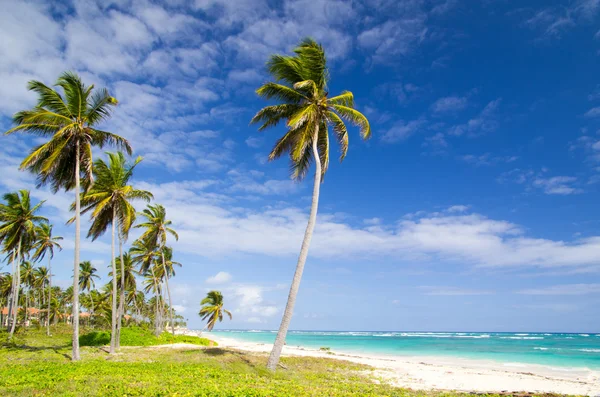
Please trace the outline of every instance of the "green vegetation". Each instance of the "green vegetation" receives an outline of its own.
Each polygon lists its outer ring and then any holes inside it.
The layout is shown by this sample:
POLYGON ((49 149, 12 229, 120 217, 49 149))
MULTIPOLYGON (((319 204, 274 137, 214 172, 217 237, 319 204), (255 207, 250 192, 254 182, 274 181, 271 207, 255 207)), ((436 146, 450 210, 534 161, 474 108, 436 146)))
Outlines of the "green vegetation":
MULTIPOLYGON (((163 333, 157 337, 148 330, 140 327, 127 327, 121 329, 121 346, 149 346, 170 344, 177 343, 186 343, 204 346, 209 346, 211 342, 210 340, 193 336, 179 335, 173 335, 169 333, 163 333)), ((80 336, 80 346, 104 346, 110 344, 110 332, 106 331, 93 331, 80 336)), ((212 344, 216 346, 216 342, 212 342, 212 344)))

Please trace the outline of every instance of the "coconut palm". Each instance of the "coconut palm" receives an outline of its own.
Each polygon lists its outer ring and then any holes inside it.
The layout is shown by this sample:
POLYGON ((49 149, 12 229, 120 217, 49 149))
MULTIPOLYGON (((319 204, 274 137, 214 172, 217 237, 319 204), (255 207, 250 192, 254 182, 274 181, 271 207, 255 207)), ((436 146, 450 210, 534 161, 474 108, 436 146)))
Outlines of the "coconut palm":
POLYGON ((223 297, 220 291, 212 291, 208 292, 207 296, 200 302, 201 308, 199 314, 202 318, 202 321, 207 320, 207 324, 204 328, 209 330, 207 331, 212 331, 217 321, 221 322, 223 319, 223 313, 227 314, 231 321, 232 317, 231 312, 223 308, 223 297))
MULTIPOLYGON (((169 226, 173 223, 169 220, 166 220, 166 210, 162 205, 156 204, 158 205, 149 205, 141 214, 147 221, 139 224, 135 227, 146 229, 139 239, 153 243, 157 249, 161 258, 164 274, 168 275, 169 273, 166 268, 166 266, 163 247, 165 247, 167 239, 167 234, 171 234, 178 241, 178 234, 169 226)), ((168 276, 164 278, 169 301, 168 304, 170 308, 172 306, 172 302, 168 280, 168 276)), ((172 310, 169 310, 171 328, 173 336, 175 334, 172 310)))
POLYGON ((20 169, 26 169, 38 175, 38 185, 50 184, 54 192, 61 189, 70 190, 75 189, 75 236, 73 285, 74 289, 72 310, 73 314, 72 360, 79 360, 79 311, 78 292, 80 244, 80 180, 82 175, 91 181, 93 165, 92 146, 102 148, 107 145, 113 145, 132 153, 128 142, 120 136, 97 129, 97 125, 109 117, 112 107, 116 106, 117 100, 104 89, 94 90, 93 85, 87 87, 77 75, 71 72, 65 72, 58 79, 56 85, 62 88, 62 93, 38 81, 29 81, 28 89, 38 94, 38 104, 32 109, 19 112, 14 115, 13 120, 15 127, 5 133, 9 134, 20 131, 50 138, 47 142, 35 147, 20 165, 20 169))
MULTIPOLYGON (((97 274, 97 270, 90 261, 85 261, 80 263, 79 282, 79 287, 81 291, 86 291, 90 292, 96 288, 95 279, 101 279, 97 274)), ((91 320, 91 316, 94 310, 94 305, 93 298, 90 293, 90 297, 89 295, 91 305, 90 306, 90 322, 91 320)))
POLYGON ((28 319, 28 311, 31 291, 35 283, 35 269, 31 262, 27 261, 23 261, 20 266, 20 281, 23 286, 24 307, 24 311, 25 323, 28 319))
MULTIPOLYGON (((8 306, 9 298, 10 297, 13 284, 12 280, 12 276, 9 272, 0 273, 0 308, 8 306)), ((7 318, 8 318, 10 313, 7 313, 7 318)), ((7 325, 9 320, 5 320, 7 325)), ((0 324, 1 327, 5 324, 0 324)))
MULTIPOLYGON (((55 248, 62 250, 62 246, 58 243, 64 239, 59 236, 53 236, 52 233, 53 226, 48 223, 42 223, 35 231, 36 240, 33 245, 34 253, 32 259, 35 261, 42 261, 47 254, 48 256, 48 310, 50 310, 50 306, 52 299, 52 285, 51 262, 53 258, 55 248)), ((48 336, 50 335, 50 320, 48 316, 47 329, 46 331, 48 336)))
POLYGON ((48 268, 43 266, 35 267, 34 274, 34 291, 37 297, 38 304, 38 308, 42 311, 48 312, 47 307, 45 309, 41 309, 46 305, 44 292, 48 285, 49 281, 49 273, 48 268))
MULTIPOLYGON (((123 240, 127 237, 130 229, 136 218, 136 212, 130 201, 137 199, 148 201, 152 200, 152 193, 136 189, 128 183, 136 166, 143 159, 139 157, 129 166, 123 153, 108 153, 108 163, 101 159, 95 161, 93 174, 95 178, 94 184, 81 195, 82 214, 91 212, 92 223, 88 235, 93 241, 105 233, 109 226, 112 226, 112 253, 111 260, 113 274, 116 274, 115 251, 115 240, 117 225, 119 232, 120 252, 123 240)), ((117 279, 113 278, 113 312, 110 353, 114 354, 119 345, 118 326, 120 322, 121 310, 117 310, 117 279)), ((121 303, 124 299, 124 291, 121 291, 121 303)))
MULTIPOLYGON (((167 292, 168 290, 168 279, 175 276, 175 266, 182 267, 182 264, 173 260, 173 248, 164 245, 160 251, 161 259, 164 265, 156 270, 157 276, 159 280, 163 280, 167 286, 167 292)), ((174 326, 173 321, 173 312, 172 302, 169 293, 169 311, 172 330, 174 326)))
POLYGON ((23 246, 29 246, 35 235, 35 229, 40 223, 49 221, 47 219, 36 214, 40 209, 44 202, 44 200, 32 207, 30 192, 26 190, 21 190, 18 192, 8 193, 3 196, 5 204, 0 204, 0 239, 3 243, 3 250, 8 253, 12 252, 12 264, 13 271, 12 284, 12 305, 9 305, 9 317, 13 317, 10 324, 9 339, 13 336, 17 319, 17 309, 19 300, 20 274, 20 266, 23 256, 22 250, 23 246))
MULTIPOLYGON (((139 272, 145 279, 147 283, 150 279, 151 284, 158 282, 154 269, 157 256, 157 251, 155 241, 137 239, 132 245, 130 252, 133 263, 139 266, 139 272)), ((159 335, 161 333, 160 314, 160 308, 158 305, 159 300, 157 299, 154 301, 155 305, 155 314, 154 318, 155 326, 155 335, 159 335)), ((158 293, 160 289, 157 284, 147 288, 158 293)))
POLYGON ((278 125, 282 121, 286 122, 287 131, 276 143, 269 156, 269 160, 274 160, 285 154, 289 154, 293 180, 303 180, 313 161, 315 165, 315 174, 312 201, 309 218, 283 318, 267 366, 272 370, 276 369, 292 315, 316 220, 321 180, 329 167, 329 126, 333 131, 333 135, 341 149, 340 161, 346 157, 348 146, 348 132, 344 120, 359 127, 362 139, 370 138, 371 131, 367 118, 354 108, 353 93, 344 90, 340 95, 329 97, 327 86, 329 77, 323 47, 310 39, 305 39, 294 50, 295 56, 272 55, 266 66, 276 82, 268 82, 258 88, 257 93, 261 98, 278 100, 278 104, 263 108, 252 118, 251 123, 260 123, 259 131, 278 125))

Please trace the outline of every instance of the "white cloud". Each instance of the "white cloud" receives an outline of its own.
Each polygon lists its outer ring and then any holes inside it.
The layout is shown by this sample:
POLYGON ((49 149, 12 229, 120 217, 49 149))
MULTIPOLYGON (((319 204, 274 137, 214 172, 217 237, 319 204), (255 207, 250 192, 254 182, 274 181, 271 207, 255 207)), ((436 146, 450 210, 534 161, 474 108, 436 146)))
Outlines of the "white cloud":
POLYGON ((473 164, 477 166, 488 166, 497 164, 502 163, 511 163, 519 159, 517 156, 494 156, 490 153, 485 153, 481 155, 464 155, 459 158, 468 163, 473 164))
POLYGON ((217 273, 217 274, 206 279, 206 283, 211 284, 222 284, 231 281, 232 277, 228 272, 224 272, 222 271, 217 273))
POLYGON ((459 136, 467 134, 472 136, 487 133, 493 131, 498 127, 497 113, 501 102, 500 98, 488 103, 484 108, 476 117, 472 118, 465 123, 454 126, 449 130, 449 134, 452 135, 459 136))
POLYGON ((596 294, 600 293, 600 284, 569 284, 565 285, 558 285, 542 288, 527 289, 515 292, 519 294, 530 295, 576 295, 581 295, 596 294))
POLYGON ((456 205, 449 207, 447 210, 447 212, 452 213, 460 213, 468 211, 469 207, 470 206, 462 205, 456 205))
POLYGON ((432 104, 431 108, 434 113, 439 114, 444 114, 457 112, 461 110, 465 109, 468 103, 468 98, 464 97, 451 96, 438 99, 437 101, 432 104))
POLYGON ((436 296, 462 296, 485 295, 490 295, 495 293, 492 291, 486 290, 466 289, 457 287, 439 286, 422 286, 418 288, 423 291, 423 295, 436 296))
POLYGON ((600 116, 600 107, 594 107, 587 111, 584 116, 590 118, 595 118, 600 116))
POLYGON ((410 17, 394 20, 388 20, 364 31, 358 35, 357 40, 360 47, 370 52, 373 63, 386 63, 401 56, 406 56, 421 42, 425 39, 427 28, 425 25, 425 17, 421 14, 410 17))
POLYGON ((424 130, 426 126, 427 121, 420 119, 407 122, 401 120, 393 124, 388 130, 384 132, 381 139, 386 142, 393 143, 405 140, 406 139, 415 134, 424 130))
POLYGON ((573 186, 577 182, 577 178, 573 177, 565 176, 554 176, 556 177, 545 178, 539 177, 533 180, 533 186, 543 189, 544 193, 551 195, 564 195, 579 194, 583 192, 582 190, 573 186))

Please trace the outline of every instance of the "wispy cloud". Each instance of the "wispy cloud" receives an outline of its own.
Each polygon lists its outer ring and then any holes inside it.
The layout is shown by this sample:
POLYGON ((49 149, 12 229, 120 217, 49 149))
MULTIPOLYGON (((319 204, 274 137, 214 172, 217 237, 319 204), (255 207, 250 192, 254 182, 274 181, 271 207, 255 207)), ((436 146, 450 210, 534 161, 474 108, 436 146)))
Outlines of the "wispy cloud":
POLYGON ((431 108, 432 112, 439 115, 444 114, 454 113, 462 110, 466 108, 468 104, 468 100, 466 97, 451 96, 447 97, 444 97, 437 100, 432 104, 431 108))
POLYGON ((458 287, 438 286, 420 286, 419 289, 423 291, 423 295, 436 296, 465 296, 486 295, 490 295, 494 294, 494 291, 487 290, 471 289, 467 289, 458 287))
POLYGON ((575 296, 577 295, 600 294, 600 284, 566 284, 564 285, 558 285, 542 288, 538 288, 521 290, 516 292, 517 294, 530 295, 571 295, 575 296))

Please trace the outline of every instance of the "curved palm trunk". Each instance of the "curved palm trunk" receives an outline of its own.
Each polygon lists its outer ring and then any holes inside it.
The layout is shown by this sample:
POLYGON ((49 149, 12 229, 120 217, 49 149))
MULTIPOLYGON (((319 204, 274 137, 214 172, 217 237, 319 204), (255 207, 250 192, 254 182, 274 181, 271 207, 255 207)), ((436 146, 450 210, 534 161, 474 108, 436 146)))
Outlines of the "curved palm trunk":
POLYGON ((11 327, 8 339, 11 340, 13 336, 15 329, 16 323, 18 319, 19 298, 20 280, 20 264, 22 259, 21 256, 21 250, 22 238, 20 236, 17 251, 17 262, 15 268, 14 285, 15 287, 13 297, 13 315, 12 320, 11 327))
POLYGON ((48 293, 48 299, 47 310, 48 308, 47 317, 47 328, 46 330, 47 336, 50 336, 50 312, 51 308, 50 304, 51 300, 51 292, 52 284, 51 279, 52 281, 51 266, 51 258, 49 255, 48 257, 49 280, 48 293))
POLYGON ((122 245, 123 241, 122 240, 122 236, 119 236, 119 249, 121 273, 121 286, 119 302, 117 328, 116 348, 120 350, 120 336, 121 332, 122 320, 124 314, 125 286, 124 264, 123 255, 122 245))
POLYGON ((109 353, 115 355, 117 331, 116 329, 117 323, 117 277, 115 255, 115 241, 116 219, 116 210, 113 208, 112 230, 111 247, 111 251, 112 259, 111 259, 113 279, 112 280, 112 309, 111 332, 110 348, 109 353))
POLYGON ((163 269, 165 276, 165 282, 169 300, 168 303, 168 307, 170 319, 171 327, 172 334, 175 335, 174 325, 173 318, 173 312, 172 303, 169 285, 168 280, 169 276, 168 275, 164 257, 164 251, 163 253, 161 249, 161 253, 163 269))
POLYGON ((314 135, 312 145, 313 156, 315 161, 315 174, 312 201, 309 218, 295 272, 292 282, 281 324, 272 350, 267 363, 267 368, 272 371, 276 370, 285 341, 290 322, 293 314, 294 307, 310 245, 316 221, 321 180, 321 165, 317 147, 317 139, 319 131, 319 127, 317 125, 314 135))

